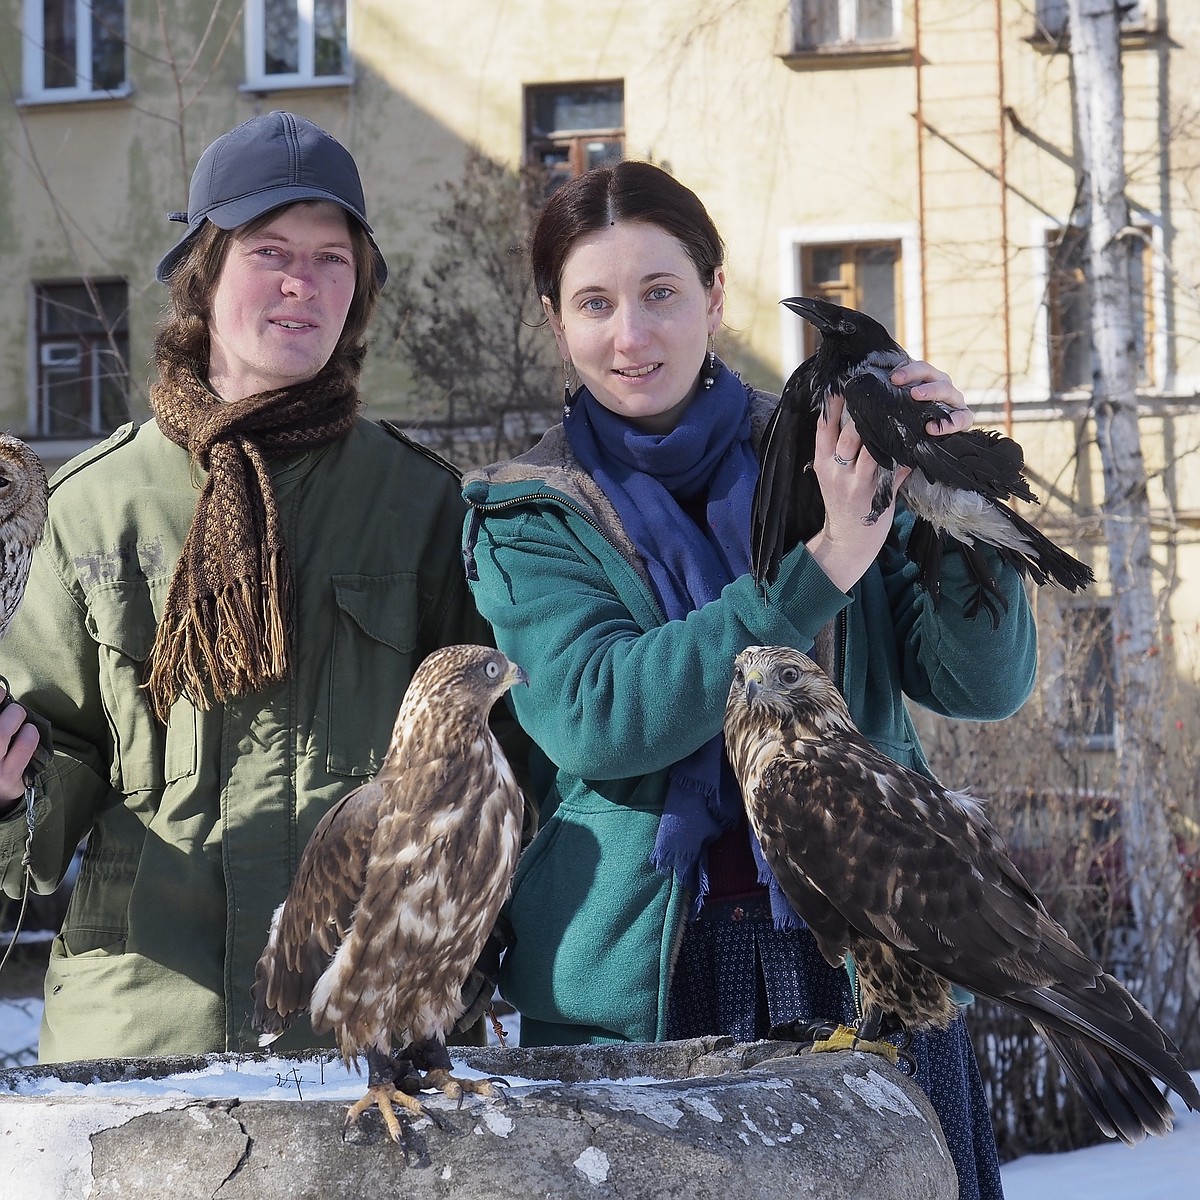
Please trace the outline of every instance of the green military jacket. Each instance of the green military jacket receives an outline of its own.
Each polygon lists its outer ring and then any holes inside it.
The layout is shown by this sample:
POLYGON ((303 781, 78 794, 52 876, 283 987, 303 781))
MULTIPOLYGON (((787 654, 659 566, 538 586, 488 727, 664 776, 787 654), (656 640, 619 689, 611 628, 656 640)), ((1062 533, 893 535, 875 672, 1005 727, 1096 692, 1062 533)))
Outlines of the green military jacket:
MULTIPOLYGON (((467 593, 458 548, 464 509, 454 471, 377 424, 360 420, 342 441, 271 465, 295 586, 295 651, 292 678, 271 690, 204 711, 178 701, 165 728, 155 720, 141 681, 159 615, 197 497, 199 468, 153 424, 125 427, 54 476, 46 536, 36 555, 25 599, 0 651, 0 668, 21 701, 53 722, 55 759, 39 780, 31 855, 34 885, 48 892, 65 876, 79 840, 88 839, 63 926, 51 949, 40 1049, 41 1060, 238 1050, 257 1043, 249 1022, 251 982, 274 909, 282 902, 310 832, 331 803, 378 770, 403 693, 419 660, 441 644, 491 641, 467 593)), ((7 895, 20 894, 26 822, 20 809, 0 824, 0 877, 7 895)), ((280 1046, 314 1043, 307 1021, 299 1021, 280 1046)))

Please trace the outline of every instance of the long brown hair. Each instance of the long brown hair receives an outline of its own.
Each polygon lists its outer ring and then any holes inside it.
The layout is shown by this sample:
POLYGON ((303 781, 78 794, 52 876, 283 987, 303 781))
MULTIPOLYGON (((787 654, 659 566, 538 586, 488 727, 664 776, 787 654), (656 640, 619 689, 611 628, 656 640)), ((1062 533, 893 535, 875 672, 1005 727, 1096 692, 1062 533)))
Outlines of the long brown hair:
MULTIPOLYGON (((155 337, 155 355, 191 362, 199 378, 205 378, 209 365, 211 304, 213 295, 232 242, 261 230, 284 210, 319 202, 302 201, 275 208, 234 230, 226 230, 206 221, 168 279, 169 309, 155 337)), ((381 290, 375 269, 374 248, 368 233, 352 215, 346 215, 356 272, 355 287, 342 332, 330 357, 330 364, 341 365, 352 381, 359 375, 366 352, 365 334, 381 290)))

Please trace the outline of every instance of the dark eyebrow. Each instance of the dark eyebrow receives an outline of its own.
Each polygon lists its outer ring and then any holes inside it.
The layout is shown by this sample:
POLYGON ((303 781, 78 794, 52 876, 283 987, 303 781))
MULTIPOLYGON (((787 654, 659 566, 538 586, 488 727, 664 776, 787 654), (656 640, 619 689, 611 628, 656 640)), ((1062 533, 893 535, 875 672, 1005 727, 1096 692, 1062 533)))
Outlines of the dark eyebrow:
MULTIPOLYGON (((644 275, 639 281, 639 285, 644 286, 655 281, 663 279, 679 280, 683 277, 673 271, 658 271, 644 275)), ((578 289, 568 298, 572 301, 590 294, 601 294, 609 290, 597 284, 588 284, 578 289)))

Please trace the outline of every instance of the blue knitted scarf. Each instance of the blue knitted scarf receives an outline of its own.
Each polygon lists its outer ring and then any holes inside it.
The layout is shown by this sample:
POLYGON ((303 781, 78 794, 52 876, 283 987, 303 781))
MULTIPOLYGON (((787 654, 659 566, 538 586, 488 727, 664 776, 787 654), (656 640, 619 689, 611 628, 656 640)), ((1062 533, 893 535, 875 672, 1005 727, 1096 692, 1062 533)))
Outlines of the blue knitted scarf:
MULTIPOLYGON (((734 373, 720 365, 711 388, 699 388, 675 428, 666 434, 645 433, 601 405, 584 387, 577 392, 563 425, 572 451, 613 505, 629 537, 642 556, 666 619, 677 620, 717 598, 726 585, 749 571, 750 512, 759 467, 750 438, 748 389, 734 373), (706 517, 703 530, 683 506, 706 517)), ((705 848, 740 819, 743 801, 724 750, 724 735, 718 734, 669 768, 668 789, 651 861, 662 874, 673 870, 694 897, 697 912, 708 891, 705 848)), ((751 840, 761 882, 769 886, 776 923, 786 928, 799 923, 772 877, 752 832, 751 840)))

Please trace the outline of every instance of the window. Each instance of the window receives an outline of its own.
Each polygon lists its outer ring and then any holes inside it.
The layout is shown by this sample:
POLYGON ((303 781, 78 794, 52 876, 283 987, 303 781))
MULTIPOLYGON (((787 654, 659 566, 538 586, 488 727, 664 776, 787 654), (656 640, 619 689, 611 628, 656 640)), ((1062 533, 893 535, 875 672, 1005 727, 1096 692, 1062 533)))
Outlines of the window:
MULTIPOLYGON (((1057 39, 1063 37, 1067 31, 1068 21, 1068 0, 1037 0, 1036 11, 1037 31, 1042 36, 1057 39)), ((1145 7, 1144 0, 1123 0, 1120 16, 1120 25, 1122 29, 1141 29, 1145 24, 1145 7)))
MULTIPOLYGON (((1091 389, 1093 381, 1093 361, 1090 328, 1090 303, 1085 271, 1087 230, 1070 226, 1049 232, 1047 239, 1047 306, 1051 390, 1056 393, 1091 389)), ((1147 297, 1152 294, 1152 255, 1148 252, 1149 230, 1140 230, 1143 236, 1132 240, 1131 282, 1130 293, 1134 307, 1135 353, 1139 361, 1138 386, 1151 386, 1153 379, 1152 340, 1147 327, 1147 297)))
POLYGON ((623 83, 616 82, 528 87, 526 91, 526 155, 528 163, 540 163, 549 173, 548 191, 552 191, 564 181, 604 162, 622 159, 624 148, 623 83))
POLYGON ((1055 652, 1061 654, 1061 697, 1060 718, 1065 739, 1092 749, 1110 749, 1115 745, 1116 725, 1116 684, 1112 608, 1108 602, 1066 604, 1062 609, 1061 645, 1055 652))
MULTIPOLYGON (((807 244, 800 248, 799 277, 803 294, 862 311, 880 321, 902 345, 904 340, 900 307, 900 243, 890 242, 807 244)), ((804 322, 804 356, 815 351, 817 337, 815 328, 804 322)))
POLYGON ((128 363, 128 289, 124 280, 77 280, 68 282, 36 285, 37 435, 44 437, 78 438, 106 434, 128 419, 129 382, 128 363))
POLYGON ((347 0, 248 0, 246 7, 246 62, 247 87, 254 90, 288 87, 348 84, 352 79, 349 43, 347 0))
POLYGON ((125 26, 126 21, 125 0, 24 0, 23 74, 25 99, 44 100, 94 99, 98 97, 127 94, 125 26))
POLYGON ((897 41, 900 28, 900 0, 792 0, 794 47, 801 51, 840 46, 855 47, 897 41))

